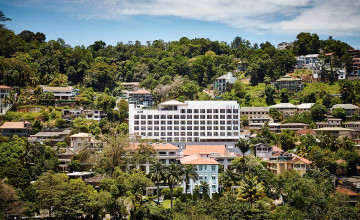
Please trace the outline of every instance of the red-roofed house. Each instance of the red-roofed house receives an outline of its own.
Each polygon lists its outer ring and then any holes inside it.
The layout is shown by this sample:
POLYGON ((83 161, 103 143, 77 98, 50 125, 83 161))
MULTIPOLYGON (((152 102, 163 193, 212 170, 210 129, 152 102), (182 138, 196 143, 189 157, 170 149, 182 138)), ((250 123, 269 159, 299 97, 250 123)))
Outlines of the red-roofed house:
POLYGON ((336 193, 343 194, 349 197, 349 201, 353 206, 357 206, 356 205, 358 201, 357 202, 358 193, 357 193, 354 191, 350 189, 343 187, 337 187, 336 189, 336 193))
POLYGON ((272 155, 267 162, 267 168, 275 174, 280 174, 286 171, 287 170, 295 170, 301 175, 305 174, 310 167, 312 161, 307 160, 306 158, 300 157, 294 154, 285 152, 279 152, 272 155))
MULTIPOLYGON (((188 186, 188 193, 193 194, 196 185, 198 185, 202 182, 207 182, 209 186, 209 195, 211 199, 213 193, 217 193, 219 192, 218 187, 219 189, 218 182, 218 170, 219 162, 213 159, 208 158, 204 158, 196 154, 192 155, 186 156, 180 159, 180 163, 184 165, 188 165, 190 164, 195 165, 197 169, 197 173, 199 177, 200 178, 196 181, 190 180, 190 184, 188 186)), ((185 186, 186 182, 183 182, 183 189, 185 190, 185 186)))
POLYGON ((300 137, 309 133, 310 135, 314 135, 317 133, 312 129, 303 129, 296 131, 296 132, 295 136, 299 138, 300 137))
MULTIPOLYGON (((127 149, 127 151, 135 151, 139 149, 140 145, 146 145, 150 147, 153 147, 156 153, 156 158, 165 165, 168 165, 172 163, 177 163, 177 159, 178 159, 182 156, 178 153, 179 148, 169 143, 160 143, 156 142, 158 143, 131 143, 127 149)), ((148 173, 150 172, 150 168, 151 164, 147 163, 137 167, 137 168, 142 170, 148 173)))
POLYGON ((231 152, 226 149, 225 145, 186 145, 185 149, 186 150, 182 151, 183 156, 187 156, 191 155, 196 154, 203 158, 210 158, 214 159, 224 166, 224 170, 230 167, 231 161, 237 157, 238 155, 234 154, 236 153, 231 152))
POLYGON ((23 122, 5 122, 0 128, 2 132, 2 135, 7 137, 11 137, 14 135, 16 135, 20 137, 27 137, 29 136, 28 132, 31 128, 31 123, 26 121, 21 121, 23 122))
POLYGON ((133 92, 129 94, 129 102, 130 104, 134 104, 137 106, 148 107, 152 107, 155 103, 155 102, 152 95, 150 91, 143 89, 138 89, 138 90, 133 92))

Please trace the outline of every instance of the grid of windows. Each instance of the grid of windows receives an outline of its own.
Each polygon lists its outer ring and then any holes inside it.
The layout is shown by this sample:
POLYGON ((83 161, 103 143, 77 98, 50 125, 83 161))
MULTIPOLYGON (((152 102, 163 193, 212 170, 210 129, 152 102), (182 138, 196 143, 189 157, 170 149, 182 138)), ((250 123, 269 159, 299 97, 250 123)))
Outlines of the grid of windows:
POLYGON ((170 141, 180 140, 181 141, 199 141, 200 139, 215 138, 221 139, 222 138, 232 138, 237 139, 239 135, 239 110, 233 107, 229 109, 225 108, 200 109, 181 109, 181 106, 179 110, 166 112, 159 111, 150 115, 146 110, 137 112, 130 118, 133 119, 133 131, 142 131, 140 134, 145 138, 157 139, 161 140, 170 141), (152 132, 160 130, 162 132, 152 132))

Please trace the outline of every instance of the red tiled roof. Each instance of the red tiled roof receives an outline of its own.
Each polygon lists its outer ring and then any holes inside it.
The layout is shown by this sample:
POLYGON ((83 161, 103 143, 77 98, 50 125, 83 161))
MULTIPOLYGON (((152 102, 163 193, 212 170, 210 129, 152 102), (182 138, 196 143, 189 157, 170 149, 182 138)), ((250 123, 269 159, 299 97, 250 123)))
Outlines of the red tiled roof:
POLYGON ((298 159, 299 160, 306 164, 312 164, 312 161, 309 160, 305 158, 297 156, 295 156, 294 155, 293 160, 295 163, 298 159))
POLYGON ((276 146, 272 146, 273 153, 274 152, 284 152, 282 149, 276 146))
POLYGON ((316 132, 312 129, 302 129, 295 132, 301 135, 304 135, 308 133, 311 133, 309 134, 314 135, 316 132))
POLYGON ((222 156, 228 155, 230 153, 226 150, 225 145, 187 145, 185 150, 183 151, 183 155, 186 156, 196 154, 200 155, 203 154, 219 153, 222 156))
POLYGON ((357 193, 349 189, 345 188, 336 188, 336 192, 344 194, 350 196, 357 196, 357 193))
POLYGON ((28 122, 5 122, 0 128, 1 129, 26 129, 25 124, 26 123, 28 122))
POLYGON ((0 85, 0 89, 5 90, 11 90, 12 88, 8 86, 4 85, 0 85))
POLYGON ((147 145, 153 147, 154 147, 155 150, 178 150, 179 148, 169 143, 154 143, 150 144, 144 143, 131 143, 129 146, 128 150, 134 150, 138 149, 141 144, 147 145))
POLYGON ((210 164, 217 165, 220 163, 213 159, 203 158, 195 154, 193 155, 187 156, 180 159, 181 164, 186 164, 203 165, 208 165, 210 164))
POLYGON ((333 55, 333 53, 326 53, 325 56, 329 56, 333 55))
POLYGON ((152 93, 147 90, 143 89, 140 89, 130 94, 150 94, 152 93))

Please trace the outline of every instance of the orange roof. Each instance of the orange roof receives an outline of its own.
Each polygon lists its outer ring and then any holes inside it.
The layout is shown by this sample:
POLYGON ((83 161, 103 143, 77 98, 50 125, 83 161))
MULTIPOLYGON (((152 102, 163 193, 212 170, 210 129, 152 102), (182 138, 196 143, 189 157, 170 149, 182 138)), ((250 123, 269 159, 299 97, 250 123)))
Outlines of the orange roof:
POLYGON ((3 129, 25 129, 27 128, 23 125, 28 122, 5 122, 0 128, 3 129))
POLYGON ((143 89, 140 89, 136 91, 131 93, 132 94, 150 94, 152 93, 147 90, 143 89))
POLYGON ((302 135, 304 135, 308 133, 312 134, 312 135, 316 133, 313 129, 302 129, 295 132, 302 135))
POLYGON ((229 155, 230 153, 226 150, 225 145, 186 145, 186 149, 183 151, 183 155, 186 156, 194 154, 199 154, 197 155, 205 154, 218 153, 222 156, 229 155))
POLYGON ((276 146, 272 146, 273 150, 272 148, 273 152, 282 152, 284 151, 280 148, 276 146))
POLYGON ((350 196, 357 196, 357 193, 349 189, 345 188, 336 188, 336 192, 344 194, 350 196))
POLYGON ((324 55, 329 56, 333 55, 333 53, 327 53, 324 55))
POLYGON ((8 86, 4 85, 0 85, 0 89, 5 90, 11 90, 12 88, 8 86))
POLYGON ((305 158, 301 157, 295 155, 293 158, 294 163, 295 162, 299 160, 306 164, 312 164, 312 161, 309 160, 305 158))
POLYGON ((186 156, 180 159, 181 164, 187 164, 202 165, 206 165, 210 164, 217 165, 220 163, 213 159, 203 158, 196 154, 192 154, 194 155, 186 156))
POLYGON ((338 164, 342 163, 346 164, 346 160, 340 159, 335 162, 338 164))
MULTIPOLYGON (((155 150, 178 150, 179 148, 169 143, 148 143, 149 147, 150 146, 154 147, 155 150)), ((135 150, 139 148, 140 144, 142 144, 146 145, 147 143, 131 143, 129 146, 128 150, 135 150)))

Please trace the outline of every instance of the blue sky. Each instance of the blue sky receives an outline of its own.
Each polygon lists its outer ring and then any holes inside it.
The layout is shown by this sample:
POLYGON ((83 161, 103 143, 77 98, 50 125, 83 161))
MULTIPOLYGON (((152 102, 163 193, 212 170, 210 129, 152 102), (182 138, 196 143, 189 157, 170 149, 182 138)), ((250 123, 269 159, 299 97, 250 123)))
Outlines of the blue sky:
POLYGON ((318 33, 322 39, 326 39, 330 35, 347 43, 360 50, 360 1, 350 0, 337 1, 333 0, 259 0, 255 1, 239 0, 111 0, 0 0, 0 9, 13 21, 6 22, 6 26, 18 33, 24 30, 29 30, 35 32, 43 32, 49 40, 63 38, 70 46, 81 45, 87 46, 97 40, 102 40, 109 44, 114 45, 119 41, 125 42, 139 40, 144 44, 148 41, 159 39, 167 41, 179 40, 183 36, 190 38, 201 37, 222 41, 231 42, 237 35, 254 43, 269 41, 274 44, 284 41, 288 42, 295 40, 297 34, 303 32, 318 33))

